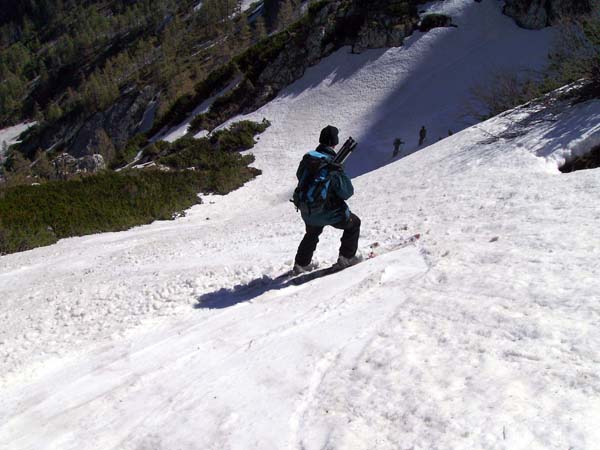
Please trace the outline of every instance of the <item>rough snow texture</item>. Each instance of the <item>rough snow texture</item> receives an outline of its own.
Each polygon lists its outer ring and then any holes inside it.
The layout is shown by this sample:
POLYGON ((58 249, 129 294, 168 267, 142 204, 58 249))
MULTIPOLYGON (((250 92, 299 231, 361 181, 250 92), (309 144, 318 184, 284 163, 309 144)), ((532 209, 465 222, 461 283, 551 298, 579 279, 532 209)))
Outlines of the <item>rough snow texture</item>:
MULTIPOLYGON (((360 163, 371 161, 369 168, 381 167, 396 130, 387 117, 397 103, 414 94, 410 76, 390 71, 397 66, 410 71, 410 47, 353 56, 339 51, 250 118, 268 117, 273 123, 254 150, 263 175, 227 197, 207 197, 184 218, 112 233, 64 240, 53 246, 0 258, 0 448, 19 449, 409 449, 594 449, 600 441, 600 288, 599 179, 597 170, 559 174, 560 161, 591 146, 600 138, 600 100, 551 110, 519 109, 473 127, 354 180, 356 192, 350 206, 363 220, 362 245, 375 241, 389 243, 420 231, 420 243, 302 286, 287 286, 272 279, 288 269, 304 228, 289 201, 296 165, 324 124, 332 123, 362 139, 353 170, 366 173, 360 163), (378 130, 389 139, 368 140, 378 130)), ((499 2, 445 1, 446 7, 465 9, 452 17, 465 26, 414 37, 413 47, 423 40, 450 38, 435 33, 474 33, 465 17, 487 20, 490 33, 526 33, 520 47, 532 62, 541 57, 528 46, 543 34, 521 31, 500 15, 499 2)), ((315 256, 323 265, 336 259, 339 231, 327 228, 315 256)), ((446 117, 419 106, 406 113, 417 133, 421 122, 446 117)), ((436 96, 436 80, 454 85, 454 67, 426 84, 436 96)), ((480 58, 487 43, 474 34, 482 48, 470 54, 480 58)), ((479 69, 484 63, 466 58, 461 63, 479 69)))

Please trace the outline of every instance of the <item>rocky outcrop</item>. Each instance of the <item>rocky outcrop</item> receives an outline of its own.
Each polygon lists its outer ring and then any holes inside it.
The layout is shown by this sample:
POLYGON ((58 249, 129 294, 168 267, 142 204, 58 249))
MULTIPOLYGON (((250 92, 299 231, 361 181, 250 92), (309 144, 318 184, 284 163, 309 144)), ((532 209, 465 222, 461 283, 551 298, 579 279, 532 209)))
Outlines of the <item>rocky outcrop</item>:
POLYGON ((106 111, 97 113, 86 120, 68 146, 68 153, 77 157, 96 154, 101 154, 109 162, 114 156, 114 148, 119 149, 125 146, 129 139, 139 131, 140 125, 143 121, 148 105, 154 97, 154 92, 149 86, 140 91, 132 91, 123 95, 111 108, 106 111))
POLYGON ((540 29, 553 24, 562 18, 580 14, 589 13, 591 10, 591 4, 592 0, 506 0, 504 11, 505 14, 515 19, 518 25, 524 28, 531 29, 540 29))
POLYGON ((63 153, 53 160, 53 166, 56 173, 56 177, 60 179, 67 179, 76 174, 95 174, 102 170, 106 169, 105 159, 99 154, 88 155, 80 158, 76 158, 67 153, 63 153))
POLYGON ((367 49, 401 46, 405 38, 414 32, 413 23, 398 23, 396 24, 382 17, 380 21, 366 23, 362 26, 358 36, 352 48, 353 53, 360 53, 367 49))
POLYGON ((106 163, 110 163, 115 154, 116 150, 124 147, 131 137, 140 131, 148 106, 156 96, 155 90, 149 86, 139 91, 133 90, 123 93, 119 99, 107 110, 88 117, 73 114, 65 117, 53 126, 42 129, 38 134, 34 134, 20 145, 25 153, 31 157, 40 148, 55 148, 62 149, 72 156, 76 158, 98 154, 102 155, 106 163))
POLYGON ((402 45, 405 38, 413 33, 417 26, 418 18, 415 10, 413 14, 403 15, 399 15, 391 14, 389 9, 384 7, 368 13, 366 19, 362 25, 352 47, 354 53, 359 53, 367 49, 381 48, 386 47, 397 47, 402 45))

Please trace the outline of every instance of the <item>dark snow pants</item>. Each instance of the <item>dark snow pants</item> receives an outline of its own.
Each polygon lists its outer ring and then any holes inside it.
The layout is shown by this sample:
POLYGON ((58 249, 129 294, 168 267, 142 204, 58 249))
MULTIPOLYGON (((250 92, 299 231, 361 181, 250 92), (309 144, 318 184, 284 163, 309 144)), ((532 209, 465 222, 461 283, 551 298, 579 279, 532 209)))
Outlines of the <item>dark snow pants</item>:
MULTIPOLYGON (((357 216, 351 213, 348 219, 339 223, 331 225, 335 228, 344 230, 341 240, 341 245, 339 250, 339 254, 348 258, 352 258, 357 253, 361 221, 357 216)), ((319 241, 319 238, 325 226, 316 226, 306 225, 306 233, 299 246, 295 259, 295 263, 301 266, 306 266, 310 264, 314 252, 319 241)))

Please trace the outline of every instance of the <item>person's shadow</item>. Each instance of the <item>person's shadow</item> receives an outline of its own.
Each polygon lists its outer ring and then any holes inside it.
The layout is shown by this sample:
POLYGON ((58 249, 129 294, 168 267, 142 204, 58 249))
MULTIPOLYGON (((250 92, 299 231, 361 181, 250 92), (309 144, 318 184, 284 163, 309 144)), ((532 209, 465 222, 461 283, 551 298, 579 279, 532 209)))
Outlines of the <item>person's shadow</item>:
POLYGON ((253 280, 245 284, 237 285, 231 288, 222 288, 216 291, 201 295, 197 300, 196 309, 224 309, 235 305, 241 303, 250 301, 270 291, 280 290, 292 286, 298 286, 326 275, 336 272, 332 267, 328 267, 317 270, 294 277, 291 271, 285 273, 279 276, 275 277, 264 276, 253 280))
POLYGON ((201 295, 198 299, 197 305, 193 306, 197 309, 222 309, 230 307, 240 303, 250 301, 260 296, 269 291, 282 289, 288 285, 289 276, 284 275, 274 278, 267 276, 255 279, 245 284, 237 285, 231 288, 222 288, 216 291, 201 295))

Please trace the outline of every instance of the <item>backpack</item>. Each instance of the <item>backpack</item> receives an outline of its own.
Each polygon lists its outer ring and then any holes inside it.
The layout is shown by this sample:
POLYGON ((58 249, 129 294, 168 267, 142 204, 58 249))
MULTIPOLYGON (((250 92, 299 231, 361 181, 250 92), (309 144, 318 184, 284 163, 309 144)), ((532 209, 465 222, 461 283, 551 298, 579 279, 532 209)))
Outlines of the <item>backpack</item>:
POLYGON ((328 209, 330 205, 331 165, 331 157, 316 151, 313 151, 306 154, 302 161, 304 168, 299 180, 299 182, 294 192, 292 201, 296 207, 304 215, 318 214, 328 209))

